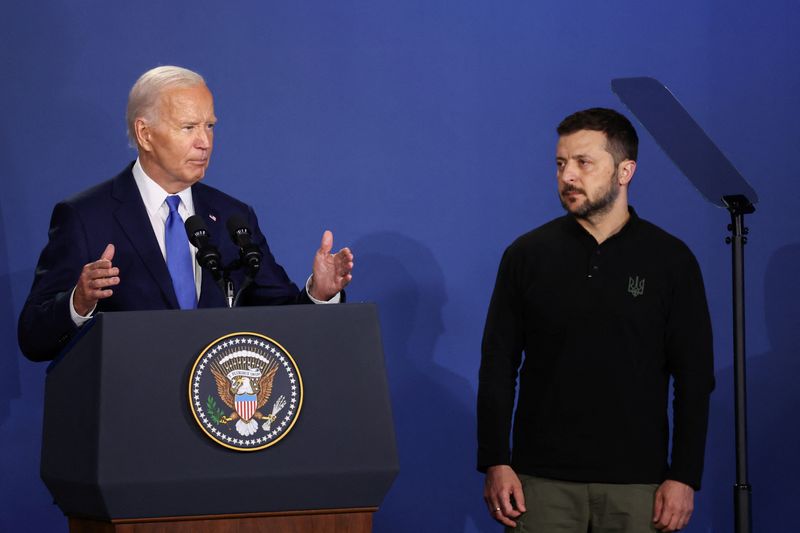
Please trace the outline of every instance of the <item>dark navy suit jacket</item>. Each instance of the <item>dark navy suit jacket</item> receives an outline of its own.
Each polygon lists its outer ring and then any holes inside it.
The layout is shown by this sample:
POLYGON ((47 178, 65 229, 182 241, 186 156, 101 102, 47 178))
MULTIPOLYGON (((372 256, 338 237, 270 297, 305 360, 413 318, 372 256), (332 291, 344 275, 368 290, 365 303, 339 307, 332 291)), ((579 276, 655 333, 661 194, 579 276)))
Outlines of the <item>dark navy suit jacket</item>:
MULTIPOLYGON (((78 330, 71 318, 69 307, 70 296, 84 265, 97 260, 109 242, 116 246, 113 264, 120 269, 120 284, 113 288, 113 295, 98 302, 95 313, 116 311, 179 309, 168 270, 131 171, 132 164, 117 176, 56 205, 51 218, 48 242, 39 259, 31 291, 21 313, 18 325, 18 338, 23 353, 31 360, 46 360, 54 358, 78 330)), ((209 231, 212 243, 219 248, 224 264, 238 258, 238 248, 228 239, 225 223, 235 212, 245 217, 253 231, 253 240, 263 252, 262 265, 254 284, 242 298, 242 305, 273 305, 311 302, 305 292, 297 288, 271 254, 251 207, 216 189, 197 182, 192 188, 195 213, 203 219, 209 231)), ((225 307, 225 299, 209 272, 203 272, 198 308, 225 307)), ((235 272, 232 276, 237 288, 241 283, 243 274, 235 272)))

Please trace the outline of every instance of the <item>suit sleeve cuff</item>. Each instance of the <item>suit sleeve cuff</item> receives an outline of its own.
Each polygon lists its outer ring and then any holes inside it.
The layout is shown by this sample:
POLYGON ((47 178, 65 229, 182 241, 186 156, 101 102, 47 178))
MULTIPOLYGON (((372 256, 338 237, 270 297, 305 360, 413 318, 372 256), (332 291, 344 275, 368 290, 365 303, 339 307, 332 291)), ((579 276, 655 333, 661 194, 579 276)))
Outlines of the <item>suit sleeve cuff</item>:
POLYGON ((341 302, 341 292, 337 293, 330 299, 326 301, 316 299, 311 295, 310 290, 310 285, 313 275, 309 276, 306 282, 305 287, 306 292, 310 300, 315 304, 337 304, 341 302))
POLYGON ((69 305, 70 313, 72 320, 75 325, 79 327, 91 319, 96 309, 96 305, 89 311, 88 315, 84 316, 77 313, 74 306, 74 293, 77 287, 74 287, 70 295, 69 305))

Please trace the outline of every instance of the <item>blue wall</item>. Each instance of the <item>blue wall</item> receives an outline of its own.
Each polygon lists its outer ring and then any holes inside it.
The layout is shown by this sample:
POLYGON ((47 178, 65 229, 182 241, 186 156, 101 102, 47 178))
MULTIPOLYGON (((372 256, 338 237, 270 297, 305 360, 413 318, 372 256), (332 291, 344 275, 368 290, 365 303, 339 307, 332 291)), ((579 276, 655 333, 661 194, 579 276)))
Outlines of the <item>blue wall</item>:
MULTIPOLYGON (((608 88, 611 78, 649 74, 666 83, 760 194, 759 211, 748 219, 747 284, 752 471, 755 523, 759 531, 785 531, 781 521, 800 496, 798 451, 800 447, 798 373, 800 234, 797 152, 800 81, 797 1, 733 2, 538 2, 531 0, 376 0, 220 2, 111 2, 50 0, 5 3, 0 24, 3 118, 0 125, 0 346, 0 531, 66 531, 65 522, 38 478, 44 366, 23 360, 16 345, 15 324, 46 236, 50 210, 56 201, 118 172, 135 154, 126 146, 123 116, 127 92, 140 73, 157 64, 180 64, 202 72, 215 94, 219 126, 208 182, 253 203, 277 257, 296 280, 303 281, 323 229, 333 229, 337 245, 352 245, 357 259, 351 299, 379 302, 403 470, 376 518, 376 531, 496 531, 481 501, 482 479, 474 470, 474 408, 481 330, 500 254, 515 236, 560 214, 554 179, 555 124, 571 111, 594 105, 622 107, 608 88)), ((713 400, 706 475, 690 532, 731 532, 730 496, 733 479, 730 278, 730 249, 724 243, 728 213, 706 203, 640 127, 642 147, 631 199, 640 214, 684 239, 696 253, 704 273, 714 325, 718 388, 713 400)))

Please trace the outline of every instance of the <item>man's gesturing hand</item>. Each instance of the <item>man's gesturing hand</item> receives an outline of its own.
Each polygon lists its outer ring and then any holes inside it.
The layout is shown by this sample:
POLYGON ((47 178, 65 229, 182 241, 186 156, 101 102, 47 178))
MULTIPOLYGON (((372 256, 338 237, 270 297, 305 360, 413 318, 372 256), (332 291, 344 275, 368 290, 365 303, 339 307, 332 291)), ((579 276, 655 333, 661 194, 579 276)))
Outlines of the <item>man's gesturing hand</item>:
POLYGON ((511 467, 507 465, 498 465, 487 468, 484 490, 484 498, 494 519, 503 524, 510 527, 515 527, 516 523, 512 521, 526 511, 524 497, 521 482, 511 467))
POLYGON ((318 300, 325 301, 329 300, 344 288, 352 279, 351 271, 354 265, 354 257, 349 248, 344 248, 335 254, 330 254, 333 244, 333 236, 331 231, 326 230, 323 235, 320 247, 315 254, 312 270, 312 278, 309 290, 310 295, 318 300))
POLYGON ((115 250, 114 244, 108 244, 101 256, 98 260, 84 266, 76 286, 73 298, 73 304, 76 312, 81 316, 85 316, 94 309, 98 300, 110 297, 113 293, 112 287, 120 283, 119 269, 111 265, 115 250))
POLYGON ((654 511, 653 521, 656 528, 665 533, 677 531, 686 527, 692 514, 694 491, 689 485, 673 480, 666 480, 660 485, 655 494, 654 511))

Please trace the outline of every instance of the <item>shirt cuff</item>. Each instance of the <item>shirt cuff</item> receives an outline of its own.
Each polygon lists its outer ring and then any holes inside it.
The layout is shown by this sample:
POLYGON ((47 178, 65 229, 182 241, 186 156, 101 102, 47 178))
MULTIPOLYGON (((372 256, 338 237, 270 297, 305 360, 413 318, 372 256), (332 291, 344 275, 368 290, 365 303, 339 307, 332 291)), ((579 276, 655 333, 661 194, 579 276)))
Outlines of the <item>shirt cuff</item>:
POLYGON ((74 293, 77 287, 72 290, 70 297, 69 306, 70 310, 71 318, 74 324, 79 327, 91 319, 96 308, 96 305, 90 310, 87 316, 83 316, 77 313, 74 306, 74 293))
POLYGON ((313 274, 307 278, 305 286, 306 292, 310 300, 315 304, 336 304, 340 303, 341 299, 341 292, 336 293, 332 298, 326 301, 319 300, 313 297, 310 292, 310 285, 313 274))

